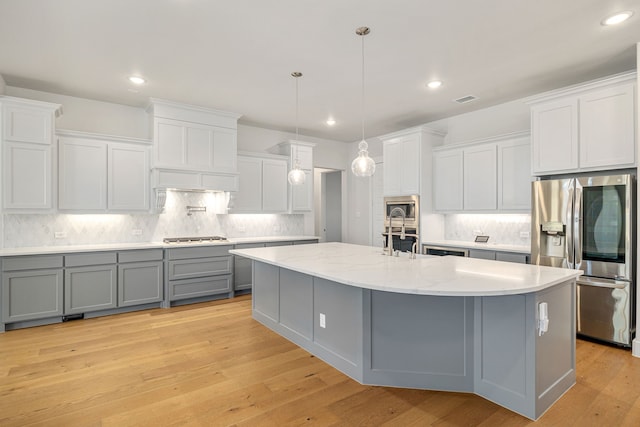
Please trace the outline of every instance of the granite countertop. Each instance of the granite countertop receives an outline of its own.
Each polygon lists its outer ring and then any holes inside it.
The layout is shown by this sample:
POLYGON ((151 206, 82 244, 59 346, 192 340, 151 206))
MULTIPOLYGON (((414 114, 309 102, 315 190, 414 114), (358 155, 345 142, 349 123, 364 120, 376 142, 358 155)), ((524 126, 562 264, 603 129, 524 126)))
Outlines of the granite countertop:
POLYGON ((291 247, 287 246, 232 250, 231 253, 295 271, 344 284, 368 289, 401 293, 450 296, 481 296, 522 294, 539 291, 579 276, 581 272, 576 270, 449 256, 441 257, 420 255, 415 259, 410 259, 408 254, 402 254, 398 257, 383 256, 380 248, 333 242, 291 247))
POLYGON ((33 247, 7 248, 0 249, 0 257, 12 256, 31 255, 59 254, 98 251, 112 251, 161 248, 159 249, 171 248, 201 246, 218 246, 225 245, 230 246, 236 243, 253 243, 318 239, 318 236, 256 236, 258 237, 234 238, 229 238, 227 242, 216 243, 212 242, 194 243, 178 243, 167 244, 162 242, 130 243, 95 244, 51 246, 33 247))
POLYGON ((485 250, 499 251, 529 254, 531 250, 530 246, 518 245, 513 245, 499 244, 490 242, 484 243, 478 243, 466 241, 446 240, 432 240, 428 241, 423 241, 421 245, 457 248, 461 248, 485 250))

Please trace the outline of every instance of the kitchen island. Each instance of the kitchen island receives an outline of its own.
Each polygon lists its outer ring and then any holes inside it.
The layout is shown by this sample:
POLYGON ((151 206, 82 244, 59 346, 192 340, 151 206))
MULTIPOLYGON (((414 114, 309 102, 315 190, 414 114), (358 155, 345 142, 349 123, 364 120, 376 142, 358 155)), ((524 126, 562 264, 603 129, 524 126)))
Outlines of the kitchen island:
POLYGON ((235 250, 230 252, 253 260, 253 318, 363 384, 475 393, 526 417, 536 419, 575 383, 575 280, 580 273, 570 270, 465 258, 419 256, 415 260, 404 254, 399 257, 383 256, 379 248, 339 243, 235 250), (549 322, 546 327, 539 317, 541 303, 546 303, 549 322))

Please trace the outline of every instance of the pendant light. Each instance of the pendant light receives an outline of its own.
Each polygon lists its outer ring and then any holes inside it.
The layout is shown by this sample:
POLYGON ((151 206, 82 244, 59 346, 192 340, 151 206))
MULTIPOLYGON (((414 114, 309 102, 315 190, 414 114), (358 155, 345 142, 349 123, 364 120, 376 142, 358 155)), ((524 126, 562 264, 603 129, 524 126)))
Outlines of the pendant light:
POLYGON ((353 161, 351 167, 354 174, 360 177, 368 177, 373 175, 375 171, 375 163, 368 153, 368 144, 365 140, 364 125, 364 76, 365 72, 364 49, 364 36, 370 33, 370 29, 367 27, 360 27, 356 29, 356 34, 362 37, 362 78, 361 99, 362 127, 362 139, 358 146, 358 156, 353 161))
MULTIPOLYGON (((300 168, 298 156, 298 148, 295 144, 295 158, 293 168, 289 171, 288 176, 288 180, 291 185, 300 185, 304 184, 306 177, 304 171, 300 168)), ((299 109, 298 82, 298 78, 302 76, 302 72, 292 72, 290 75, 296 79, 296 142, 298 139, 298 119, 299 109)))

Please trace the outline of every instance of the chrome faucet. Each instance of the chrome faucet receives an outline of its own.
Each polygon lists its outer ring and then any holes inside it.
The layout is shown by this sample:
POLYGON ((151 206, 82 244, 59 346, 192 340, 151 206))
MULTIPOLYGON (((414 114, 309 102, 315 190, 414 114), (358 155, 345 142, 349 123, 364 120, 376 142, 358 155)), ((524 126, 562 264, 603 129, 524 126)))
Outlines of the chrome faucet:
POLYGON ((389 216, 389 222, 387 240, 387 245, 388 255, 391 256, 393 255, 392 220, 393 217, 396 212, 400 212, 402 219, 402 224, 401 228, 400 239, 403 240, 406 238, 405 229, 405 225, 406 215, 403 209, 399 207, 395 207, 390 211, 389 216))
POLYGON ((410 255, 410 259, 416 259, 417 255, 417 247, 418 243, 417 241, 413 243, 412 248, 410 255))

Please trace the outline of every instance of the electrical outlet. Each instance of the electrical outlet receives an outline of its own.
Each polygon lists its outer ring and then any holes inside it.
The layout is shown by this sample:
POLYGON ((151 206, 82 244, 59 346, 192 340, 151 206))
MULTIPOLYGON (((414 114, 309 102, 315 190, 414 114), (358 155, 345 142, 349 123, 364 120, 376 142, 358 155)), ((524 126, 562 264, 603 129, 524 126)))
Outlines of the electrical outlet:
POLYGON ((54 231, 54 236, 56 239, 60 239, 65 238, 67 237, 67 233, 63 231, 56 231, 55 233, 54 231))
POLYGON ((237 229, 238 232, 242 233, 246 232, 246 230, 244 226, 238 226, 237 229))
POLYGON ((319 324, 321 328, 326 328, 326 318, 324 313, 320 313, 319 316, 319 324))
POLYGON ((140 229, 133 229, 132 231, 132 235, 137 236, 141 236, 142 234, 142 230, 140 229))
POLYGON ((520 237, 521 238, 525 238, 525 239, 530 237, 530 232, 526 231, 522 231, 519 233, 520 237))

